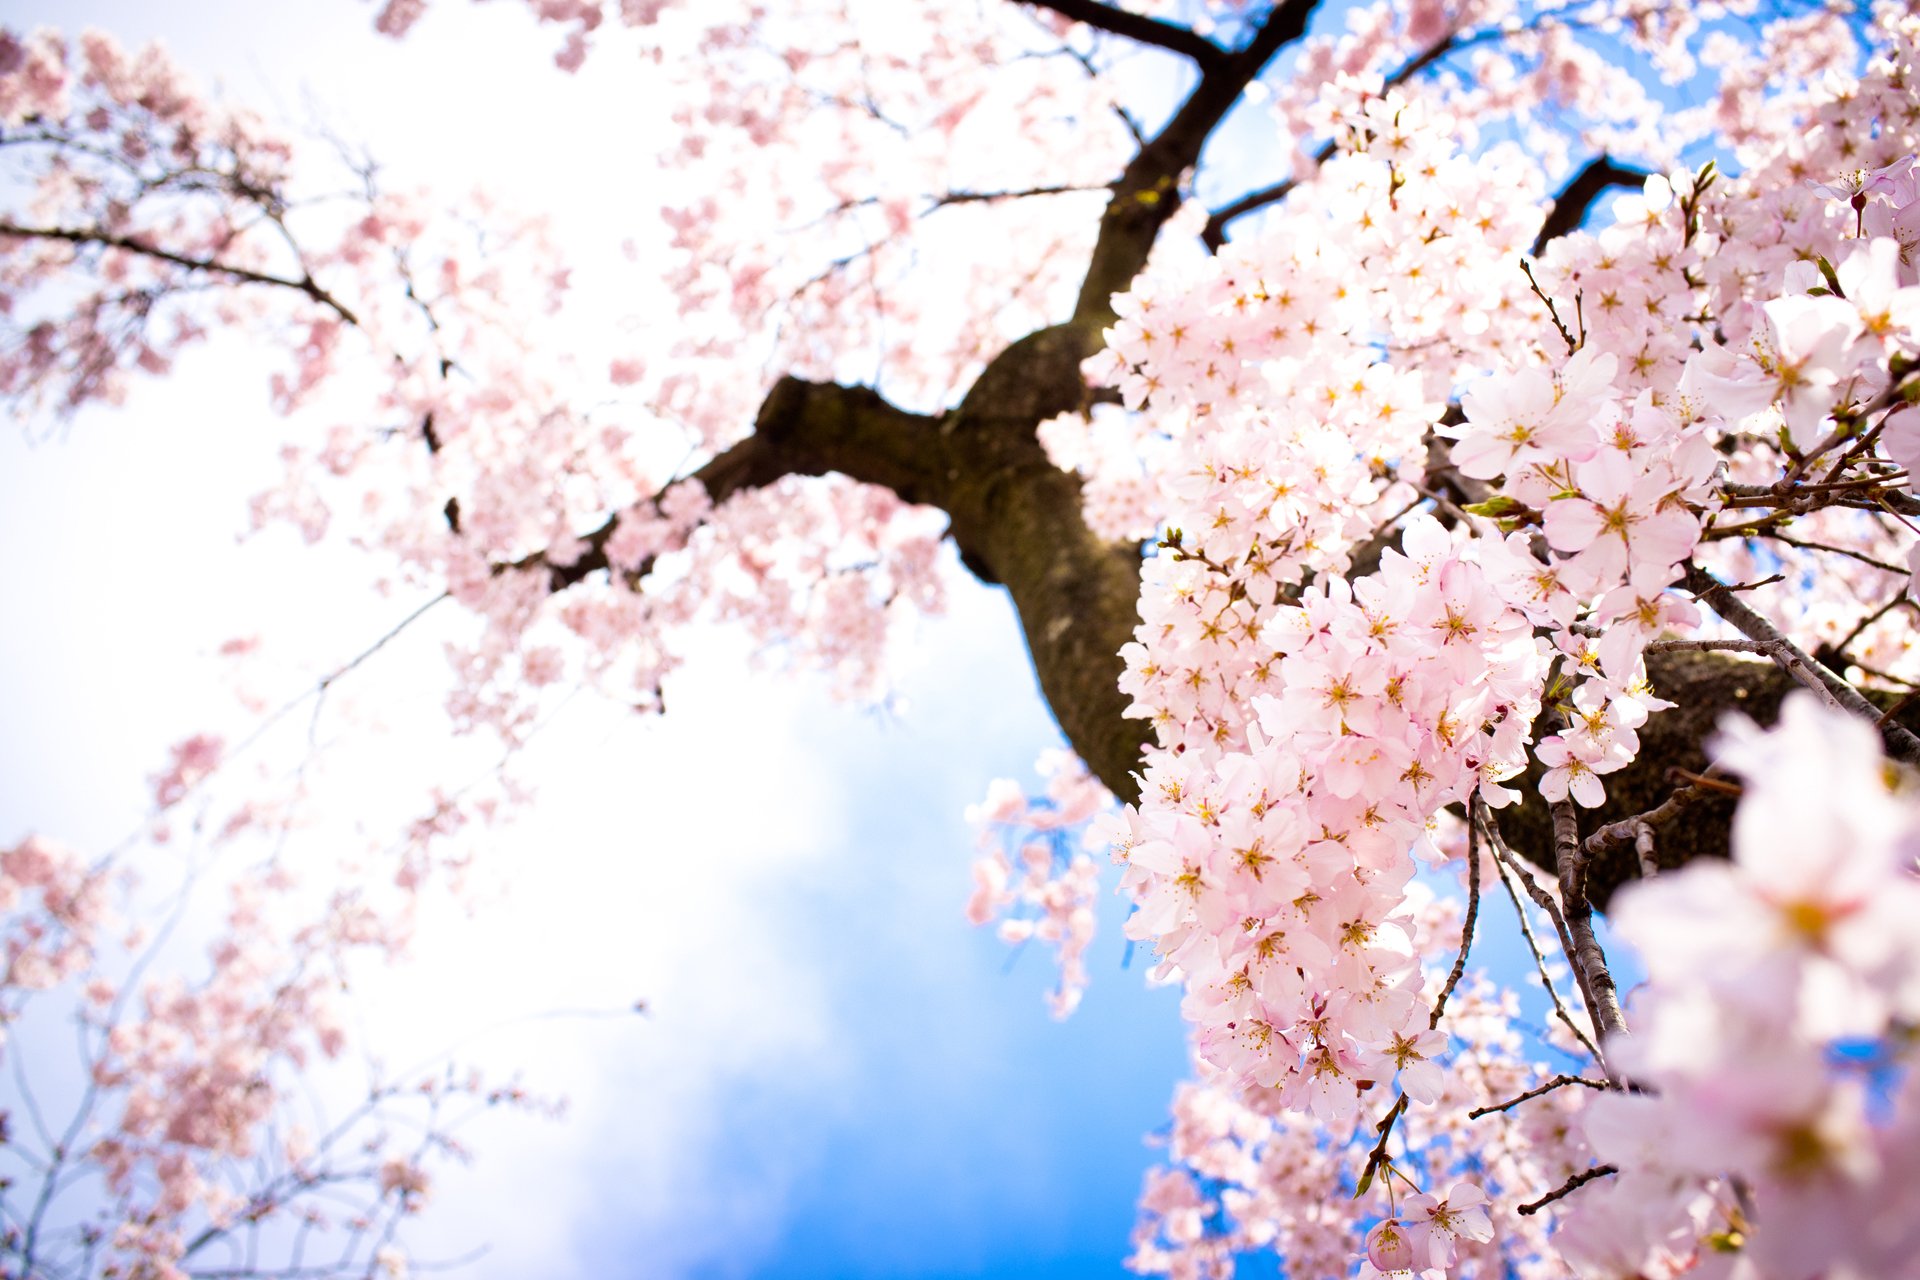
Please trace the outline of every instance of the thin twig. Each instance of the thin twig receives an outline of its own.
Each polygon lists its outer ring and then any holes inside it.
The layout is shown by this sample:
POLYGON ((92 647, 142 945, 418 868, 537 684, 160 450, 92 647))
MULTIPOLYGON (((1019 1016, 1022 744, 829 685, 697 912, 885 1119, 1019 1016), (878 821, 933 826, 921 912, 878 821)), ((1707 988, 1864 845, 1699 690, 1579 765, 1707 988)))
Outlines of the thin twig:
POLYGON ((1915 690, 1904 695, 1884 713, 1875 723, 1875 728, 1883 728, 1916 701, 1920 696, 1920 690, 1915 690))
POLYGON ((1618 1167, 1608 1164, 1594 1167, 1574 1175, 1558 1188, 1534 1201, 1520 1205, 1516 1211, 1523 1216, 1530 1216, 1546 1206, 1563 1198, 1587 1183, 1618 1173, 1618 1167))
POLYGON ((1795 538, 1778 532, 1767 532, 1762 537, 1801 549, 1845 556, 1880 570, 1905 578, 1910 576, 1911 570, 1848 548, 1795 538))
POLYGON ((1407 1109, 1408 1099, 1404 1092, 1399 1094, 1394 1104, 1375 1126, 1379 1138, 1369 1153, 1358 1182, 1356 1196, 1365 1194, 1377 1169, 1391 1166, 1391 1159, 1386 1150, 1398 1117, 1407 1109))
POLYGON ((62 241, 79 246, 95 246, 123 251, 165 262, 196 272, 223 275, 242 283, 266 284, 291 289, 332 310, 346 323, 358 327, 359 321, 356 314, 328 292, 310 275, 296 280, 214 260, 197 259, 100 229, 44 227, 26 227, 10 222, 0 222, 0 236, 62 241))
POLYGON ((1913 602, 1907 591, 1903 588, 1894 598, 1870 614, 1862 618, 1841 641, 1834 645, 1834 650, 1843 656, 1854 641, 1870 627, 1894 609, 1904 604, 1912 606, 1913 602))
POLYGON ((1565 1006, 1547 970, 1545 954, 1533 929, 1531 921, 1507 873, 1510 868, 1520 879, 1528 893, 1553 921, 1562 941, 1563 949, 1570 949, 1571 942, 1557 906, 1552 899, 1519 864, 1518 859, 1500 836, 1496 825, 1483 813, 1481 817, 1483 835, 1494 852, 1501 881, 1513 903, 1522 933, 1534 958, 1537 970, 1558 1017, 1596 1062, 1603 1060, 1598 1047, 1565 1006))
POLYGON ((1560 317, 1554 302, 1544 291, 1534 276, 1531 263, 1523 257, 1520 262, 1521 269, 1528 280, 1531 290, 1545 305, 1552 322, 1567 347, 1570 356, 1579 350, 1580 343, 1564 324, 1560 317))
POLYGON ((931 198, 931 206, 935 209, 970 203, 995 203, 1044 196, 1101 192, 1110 192, 1112 183, 1090 184, 1043 185, 1022 189, 985 191, 967 190, 953 190, 931 198))
POLYGON ((1467 863, 1469 896, 1460 947, 1448 977, 1430 1015, 1430 1030, 1437 1029, 1447 1002, 1463 975, 1468 955, 1474 936, 1480 897, 1480 872, 1477 830, 1471 815, 1482 802, 1477 791, 1469 802, 1467 863))
POLYGON ((1744 795, 1744 787, 1721 776, 1716 765, 1703 772, 1697 772, 1673 765, 1666 770, 1666 780, 1686 786, 1711 790, 1737 799, 1744 795))
POLYGON ((1561 1074, 1538 1086, 1499 1103, 1473 1109, 1468 1112, 1468 1119, 1476 1119, 1487 1115, 1505 1111, 1525 1102, 1570 1085, 1576 1085, 1600 1091, 1607 1091, 1610 1087, 1606 1083, 1579 1076, 1561 1074))
POLYGON ((247 735, 231 748, 223 752, 215 765, 188 785, 172 803, 156 809, 136 828, 94 862, 91 870, 97 873, 115 862, 167 808, 172 808, 197 793, 236 759, 248 751, 279 723, 310 698, 324 699, 332 685, 355 670, 380 651, 434 606, 451 597, 451 591, 443 591, 422 604, 353 657, 318 680, 313 687, 293 697, 255 725, 247 735))

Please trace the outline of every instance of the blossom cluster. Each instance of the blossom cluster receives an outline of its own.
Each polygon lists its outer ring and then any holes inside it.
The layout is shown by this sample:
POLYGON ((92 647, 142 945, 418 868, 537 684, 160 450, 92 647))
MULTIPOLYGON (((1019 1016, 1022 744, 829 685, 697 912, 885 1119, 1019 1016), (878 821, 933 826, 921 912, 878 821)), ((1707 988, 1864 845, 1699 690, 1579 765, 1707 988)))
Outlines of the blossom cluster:
POLYGON ((1560 1229, 1559 1247, 1585 1276, 1726 1275, 1765 1280, 1819 1274, 1893 1277, 1915 1274, 1912 1193, 1920 1115, 1913 1068, 1914 1028, 1920 1017, 1920 951, 1910 925, 1920 907, 1920 810, 1912 775, 1885 762, 1872 727, 1795 693, 1770 731, 1737 717, 1725 726, 1713 757, 1743 782, 1730 862, 1701 861, 1621 893, 1616 925, 1646 966, 1647 986, 1631 1004, 1635 1033, 1608 1048, 1637 1089, 1594 1097, 1582 1119, 1597 1158, 1619 1168, 1619 1175, 1574 1197, 1560 1229))
MULTIPOLYGON (((1510 161, 1498 146, 1475 153, 1444 111, 1394 89, 1333 101, 1342 144, 1261 231, 1184 278, 1152 271, 1117 301, 1107 352, 1090 367, 1176 442, 1159 555, 1148 563, 1125 687, 1155 730, 1139 803, 1109 824, 1136 912, 1128 926, 1184 984, 1197 1055, 1221 1082, 1315 1117, 1338 1139, 1354 1131, 1364 1100, 1388 1081, 1413 1105, 1433 1102, 1447 1045, 1405 905, 1428 830, 1447 806, 1501 809, 1524 799, 1512 781, 1531 768, 1542 800, 1597 808, 1608 777, 1636 759, 1641 727, 1666 705, 1648 683, 1649 645, 1711 633, 1701 607, 1677 589, 1697 564, 1738 565, 1791 518, 1838 506, 1826 493, 1889 494, 1907 480, 1871 447, 1905 449, 1904 379, 1920 352, 1911 246, 1899 234, 1914 218, 1913 20, 1890 13, 1880 31, 1888 50, 1857 80, 1831 75, 1797 131, 1736 179, 1707 168, 1652 177, 1601 232, 1562 235, 1525 270, 1513 268, 1514 242, 1536 228, 1474 213, 1516 207, 1510 161)), ((1844 524, 1861 506, 1822 517, 1844 555, 1888 566, 1913 544, 1881 500, 1869 532, 1844 524)), ((1375 1227, 1371 1265, 1431 1272, 1447 1267, 1430 1231, 1403 1214, 1375 1227)), ((1445 1194, 1463 1213, 1485 1193, 1465 1184, 1445 1194)))
POLYGON ((998 934, 1003 941, 1018 947, 1036 939, 1055 948, 1061 978, 1048 1003, 1055 1017, 1064 1018, 1076 1009, 1090 980, 1084 958, 1095 933, 1099 868, 1088 852, 1073 848, 1075 835, 1083 845, 1089 843, 1091 819, 1112 806, 1112 797, 1071 752, 1057 749, 1042 754, 1035 768, 1047 781, 1044 796, 1030 796, 1012 779, 994 779, 982 803, 968 808, 967 821, 977 828, 982 855, 973 864, 974 891, 966 906, 967 920, 980 926, 999 918, 998 934))

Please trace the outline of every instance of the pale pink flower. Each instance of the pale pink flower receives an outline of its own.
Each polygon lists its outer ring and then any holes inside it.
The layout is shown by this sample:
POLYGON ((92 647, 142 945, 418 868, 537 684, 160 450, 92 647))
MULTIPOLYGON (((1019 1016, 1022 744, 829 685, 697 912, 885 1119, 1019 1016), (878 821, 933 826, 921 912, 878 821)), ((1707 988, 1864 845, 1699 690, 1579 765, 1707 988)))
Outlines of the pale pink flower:
POLYGON ((1486 1207, 1488 1199, 1484 1191, 1474 1183, 1457 1182, 1443 1199, 1425 1193, 1409 1196, 1403 1206, 1403 1216, 1417 1259, 1424 1256, 1426 1267, 1442 1269, 1452 1266, 1457 1256, 1457 1240, 1483 1242, 1492 1239, 1493 1229, 1486 1207))
POLYGON ((1367 1234, 1365 1244, 1367 1260, 1383 1274, 1410 1273, 1416 1264, 1413 1240, 1405 1224, 1396 1219, 1389 1218, 1378 1223, 1367 1234))

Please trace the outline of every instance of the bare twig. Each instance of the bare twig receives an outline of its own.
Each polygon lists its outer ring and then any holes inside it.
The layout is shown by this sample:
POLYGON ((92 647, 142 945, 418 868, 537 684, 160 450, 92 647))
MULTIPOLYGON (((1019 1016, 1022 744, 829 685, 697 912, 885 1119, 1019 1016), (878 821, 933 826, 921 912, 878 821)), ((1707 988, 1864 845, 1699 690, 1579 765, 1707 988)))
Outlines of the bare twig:
POLYGON ((1188 57, 1205 71, 1222 64, 1229 56, 1226 50, 1188 27, 1140 14, 1111 7, 1096 0, 1018 0, 1029 7, 1050 11, 1087 26, 1188 57))
POLYGON ((1608 1164, 1594 1167, 1574 1175, 1559 1187, 1536 1200, 1518 1206, 1517 1211, 1521 1216, 1530 1216, 1546 1206, 1563 1198, 1587 1183, 1618 1173, 1618 1167, 1608 1164))
POLYGON ((1080 194, 1111 191, 1111 184, 1067 184, 1063 185, 1044 185, 1026 188, 989 191, 953 190, 930 198, 933 209, 972 203, 996 203, 1035 197, 1070 194, 1080 194))
POLYGON ((1547 970, 1545 955, 1526 912, 1508 875, 1510 869, 1520 880, 1529 894, 1554 923, 1564 950, 1570 951, 1572 943, 1557 904, 1533 879, 1501 837, 1497 827, 1483 811, 1481 815, 1482 833, 1495 855, 1502 883, 1513 903, 1522 933, 1534 958, 1538 972, 1559 1019, 1596 1061, 1603 1061, 1601 1053, 1588 1032, 1579 1025, 1565 1005, 1547 970))
POLYGON ((1799 549, 1841 555, 1878 569, 1904 578, 1909 577, 1911 572, 1908 568, 1884 561, 1852 549, 1794 537, 1775 531, 1770 531, 1761 536, 1799 549))
POLYGON ((1469 801, 1467 864, 1469 897, 1460 947, 1448 977, 1431 1012, 1429 1029, 1437 1029, 1447 1002, 1463 975, 1476 926, 1480 895, 1480 872, 1477 827, 1471 817, 1482 802, 1477 792, 1469 801))
POLYGON ((1579 1076, 1561 1074, 1536 1087, 1499 1103, 1473 1109, 1468 1112, 1468 1118, 1473 1119, 1508 1110, 1520 1104, 1564 1087, 1576 1085, 1605 1092, 1609 1087, 1606 1083, 1579 1076))
POLYGON ((78 245, 115 249, 165 262, 195 272, 225 276, 237 282, 272 285, 293 290, 330 309, 349 325, 359 326, 356 314, 328 292, 310 274, 300 279, 280 276, 210 259, 197 259, 100 229, 41 227, 26 227, 6 220, 0 223, 0 236, 61 241, 78 245))
POLYGON ((1584 331, 1578 341, 1562 320, 1554 301, 1543 289, 1534 276, 1531 263, 1523 257, 1520 262, 1521 270, 1528 280, 1531 290, 1545 305, 1552 323, 1566 345, 1569 355, 1577 353, 1584 338, 1584 331))
POLYGON ((1904 604, 1911 608, 1915 605, 1907 591, 1903 589, 1892 599, 1872 613, 1864 617, 1837 643, 1833 647, 1836 652, 1844 657, 1848 648, 1869 628, 1894 609, 1904 604))

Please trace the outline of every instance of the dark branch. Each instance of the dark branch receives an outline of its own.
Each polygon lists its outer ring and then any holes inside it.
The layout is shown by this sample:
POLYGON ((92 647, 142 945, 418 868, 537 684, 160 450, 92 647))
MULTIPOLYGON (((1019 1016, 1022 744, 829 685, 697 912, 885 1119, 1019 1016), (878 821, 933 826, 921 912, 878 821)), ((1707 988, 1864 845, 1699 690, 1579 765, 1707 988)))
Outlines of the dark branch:
POLYGON ((324 289, 309 275, 299 279, 278 276, 215 260, 193 258, 141 242, 130 237, 95 229, 43 228, 24 227, 10 222, 0 222, 0 237, 64 241, 71 244, 115 249, 140 255, 197 272, 221 275, 240 282, 270 285, 291 289, 332 310, 347 324, 359 326, 356 315, 324 289))
MULTIPOLYGON (((1728 712, 1737 711, 1766 726, 1776 722, 1783 697, 1801 685, 1774 662, 1656 643, 1645 657, 1652 691, 1677 705, 1651 716, 1637 731, 1641 749, 1632 764, 1605 777, 1606 803, 1584 816, 1594 831, 1583 848, 1587 858, 1584 882, 1587 897, 1596 909, 1606 910, 1618 886, 1643 875, 1637 843, 1624 828, 1657 818, 1658 840, 1653 849, 1654 869, 1665 872, 1700 858, 1729 856, 1728 835, 1737 797, 1688 782, 1712 772, 1704 747, 1728 712)), ((1537 790, 1545 771, 1536 761, 1513 783, 1527 798, 1501 812, 1501 826, 1517 850, 1552 871, 1552 816, 1537 790)), ((1878 716, 1897 707, 1898 695, 1875 690, 1864 694, 1878 716)), ((1920 724, 1920 716, 1911 705, 1892 717, 1910 728, 1920 724)), ((1533 729, 1536 739, 1554 729, 1545 715, 1533 729)))
POLYGON ((1095 185, 1044 185, 1021 189, 990 191, 956 190, 932 198, 932 207, 936 209, 954 205, 974 203, 998 203, 1016 199, 1067 194, 1079 194, 1110 190, 1109 184, 1095 185))
MULTIPOLYGON (((1139 561, 1135 548, 1102 543, 1084 524, 1079 479, 1051 464, 1034 433, 1038 422, 1085 405, 1088 394, 1078 369, 1094 341, 1078 326, 1042 330, 1013 344, 993 360, 958 407, 938 417, 907 413, 869 389, 783 378, 763 401, 754 433, 693 473, 717 506, 736 494, 790 476, 843 475, 945 511, 963 562, 985 581, 1006 585, 1019 615, 1042 692, 1074 749, 1109 789, 1128 801, 1138 797, 1134 771, 1148 732, 1145 721, 1127 718, 1119 651, 1131 638, 1137 615, 1139 561)), ((536 554, 509 567, 545 567, 552 590, 561 590, 598 572, 612 571, 639 587, 653 564, 610 566, 605 551, 618 517, 585 535, 586 551, 565 565, 536 554)))
MULTIPOLYGON (((789 377, 778 382, 764 401, 756 422, 757 432, 719 454, 687 478, 700 483, 716 507, 743 490, 763 487, 787 475, 820 476, 834 471, 889 488, 907 501, 941 505, 943 498, 939 419, 900 410, 871 389, 816 384, 789 377)), ((551 589, 556 592, 612 567, 636 580, 653 570, 651 560, 636 566, 610 566, 605 547, 618 525, 618 514, 584 536, 585 552, 569 563, 555 563, 543 552, 514 563, 517 570, 546 565, 551 589)))
POLYGON ((1603 153, 1587 163, 1558 194, 1530 250, 1531 256, 1538 257, 1551 241, 1578 229, 1599 197, 1612 187, 1640 188, 1651 174, 1647 171, 1617 164, 1607 155, 1603 153))
POLYGON ((1572 1176, 1558 1188, 1533 1201, 1520 1205, 1516 1211, 1523 1216, 1530 1216, 1550 1204, 1563 1198, 1578 1188, 1598 1179, 1618 1173, 1616 1166, 1605 1164, 1588 1169, 1572 1176))
POLYGON ((1571 944, 1565 952, 1577 978, 1590 1015, 1595 1019, 1603 1052, 1602 1064, 1610 1078, 1618 1083, 1619 1077, 1608 1056, 1617 1048, 1616 1041, 1628 1032, 1617 989, 1592 923, 1593 910, 1586 891, 1587 860, 1582 845, 1577 814, 1572 800, 1563 797, 1552 804, 1555 860, 1561 892, 1562 912, 1571 944))
MULTIPOLYGON (((1150 733, 1146 720, 1128 717, 1119 652, 1133 637, 1139 592, 1139 548, 1103 542, 1084 523, 1079 478, 1053 465, 1038 442, 1037 424, 1065 412, 1085 412, 1096 396, 1085 384, 1080 366, 1100 348, 1100 329, 1112 320, 1111 300, 1143 267, 1158 231, 1179 207, 1178 179, 1278 50, 1304 33, 1316 0, 1284 0, 1268 13, 1244 48, 1229 55, 1214 46, 1197 86, 1166 126, 1140 149, 1113 187, 1072 320, 1027 335, 991 360, 957 407, 936 418, 905 413, 872 391, 784 378, 769 392, 753 434, 694 473, 715 503, 784 476, 838 473, 946 511, 963 563, 986 582, 1006 585, 1017 610, 1042 692, 1070 743, 1096 776, 1123 802, 1138 799, 1137 766, 1150 733)), ((610 566, 604 551, 618 517, 585 536, 584 552, 565 565, 538 554, 501 569, 545 568, 554 591, 609 570, 638 587, 652 565, 610 566)), ((1124 18, 1102 5, 1089 5, 1092 18, 1124 18)), ((1047 4, 1057 12, 1078 18, 1079 5, 1047 4)))
POLYGON ((1111 7, 1096 0, 1017 0, 1029 7, 1051 11, 1079 23, 1190 58, 1205 72, 1218 66, 1229 57, 1224 49, 1187 27, 1111 7))
MULTIPOLYGON (((1226 228, 1233 221, 1247 214, 1285 199, 1297 185, 1293 178, 1289 178, 1247 194, 1212 213, 1202 231, 1202 239, 1210 251, 1217 252, 1226 242, 1226 228)), ((1335 148, 1331 142, 1321 148, 1315 155, 1316 164, 1323 163, 1332 156, 1335 148)))
POLYGON ((1111 296, 1127 288, 1144 265, 1158 232, 1180 207, 1179 176, 1197 162, 1209 138, 1274 56, 1303 33, 1318 0, 1283 0, 1268 13, 1246 46, 1207 71, 1168 124, 1140 150, 1124 172, 1109 203, 1074 313, 1077 322, 1103 326, 1112 319, 1111 296))
POLYGON ((1561 1074, 1553 1077, 1544 1083, 1501 1102, 1475 1108, 1468 1112, 1468 1119, 1474 1119, 1508 1110, 1520 1104, 1567 1086, 1577 1085, 1598 1091, 1607 1091, 1607 1084, 1584 1077, 1561 1074))
POLYGON ((1469 801, 1468 841, 1466 856, 1469 894, 1460 947, 1447 978, 1430 1014, 1429 1030, 1436 1030, 1443 1016, 1447 1002, 1463 975, 1475 932, 1480 898, 1480 853, 1478 845, 1478 824, 1473 820, 1481 803, 1476 793, 1469 801))

